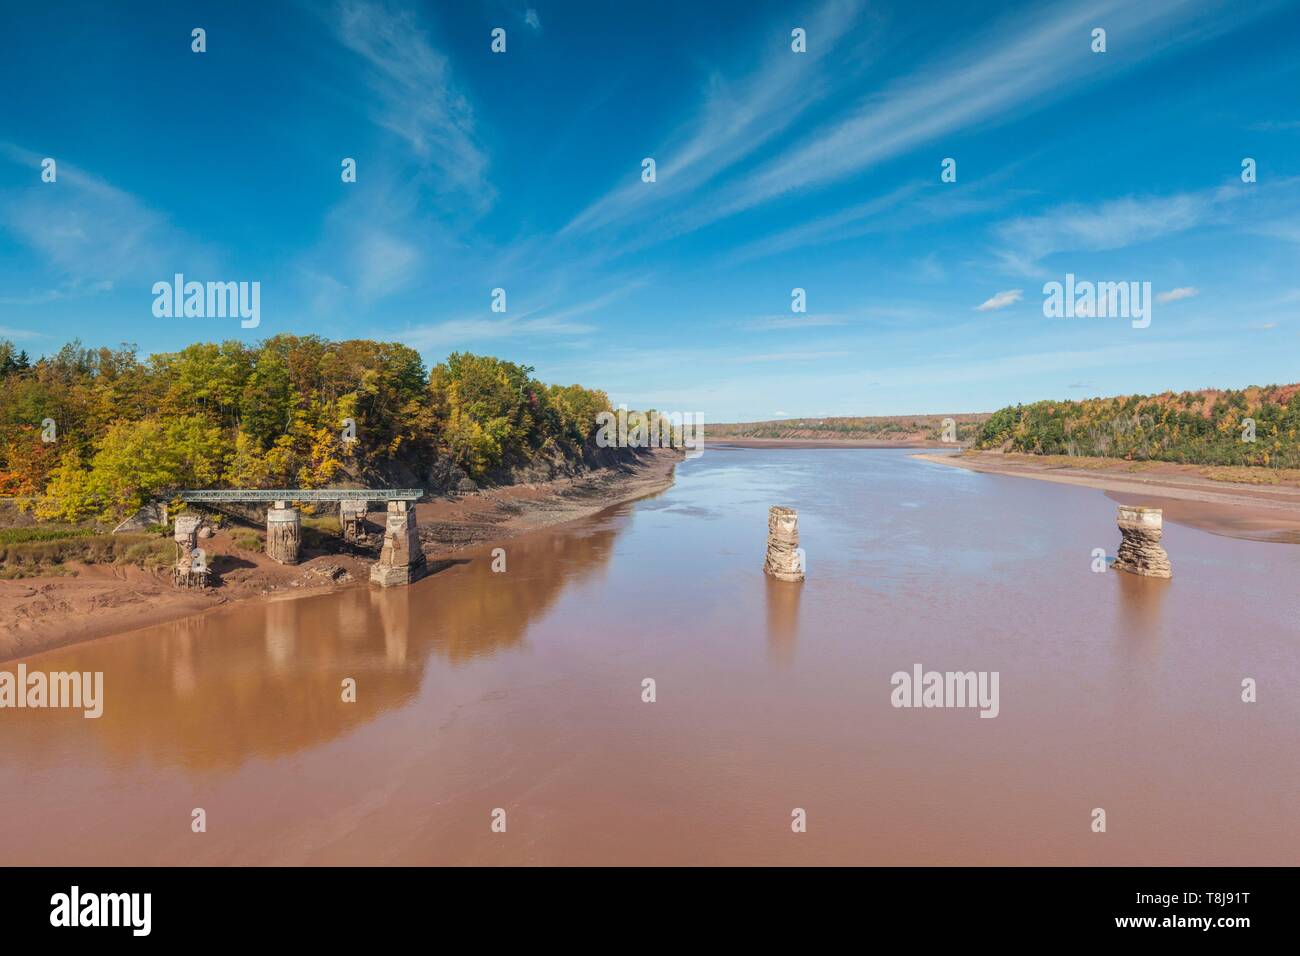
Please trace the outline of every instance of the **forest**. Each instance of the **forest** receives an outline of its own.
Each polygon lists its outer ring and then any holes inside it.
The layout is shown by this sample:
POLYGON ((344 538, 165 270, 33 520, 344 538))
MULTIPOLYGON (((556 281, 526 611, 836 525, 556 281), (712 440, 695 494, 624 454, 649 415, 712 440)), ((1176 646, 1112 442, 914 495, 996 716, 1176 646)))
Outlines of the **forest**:
POLYGON ((1037 454, 1091 456, 1210 465, 1261 466, 1277 468, 1300 468, 1300 385, 1250 387, 1240 390, 1206 390, 1068 401, 1045 401, 1003 408, 993 413, 981 427, 974 447, 1037 454))
POLYGON ((575 460, 596 430, 596 414, 611 407, 606 393, 576 385, 546 385, 531 376, 534 368, 491 357, 457 352, 429 370, 416 351, 404 345, 360 339, 334 342, 315 336, 278 335, 255 345, 236 341, 193 344, 177 352, 139 357, 137 347, 89 348, 74 340, 52 355, 34 361, 8 341, 0 340, 0 495, 30 502, 38 518, 63 521, 112 520, 132 512, 153 495, 184 487, 323 487, 346 479, 371 484, 427 475, 437 461, 448 461, 479 481, 550 451, 575 460))

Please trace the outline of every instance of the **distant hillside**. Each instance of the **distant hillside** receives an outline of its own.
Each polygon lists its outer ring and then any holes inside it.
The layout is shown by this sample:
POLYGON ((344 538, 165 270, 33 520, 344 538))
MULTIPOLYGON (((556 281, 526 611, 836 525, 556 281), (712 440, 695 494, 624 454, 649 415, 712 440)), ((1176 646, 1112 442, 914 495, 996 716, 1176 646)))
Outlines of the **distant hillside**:
POLYGON ((1038 454, 1056 454, 1218 465, 1249 465, 1300 468, 1300 384, 1228 390, 1211 390, 1056 402, 1046 401, 1000 409, 985 420, 975 447, 1038 454), (1254 420, 1253 441, 1247 440, 1250 436, 1249 420, 1254 420))
POLYGON ((944 418, 952 418, 956 424, 956 439, 961 442, 972 440, 981 424, 989 417, 989 413, 966 413, 965 414, 806 418, 744 423, 706 424, 706 437, 713 439, 747 439, 927 442, 943 441, 944 418))

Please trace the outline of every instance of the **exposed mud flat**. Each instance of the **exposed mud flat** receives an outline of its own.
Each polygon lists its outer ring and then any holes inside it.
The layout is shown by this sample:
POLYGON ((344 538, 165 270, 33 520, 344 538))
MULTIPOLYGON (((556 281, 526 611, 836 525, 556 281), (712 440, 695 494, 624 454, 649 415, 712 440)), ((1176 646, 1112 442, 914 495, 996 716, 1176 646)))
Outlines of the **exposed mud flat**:
POLYGON ((1259 486, 1216 481, 1199 476, 1197 467, 1158 462, 1142 463, 1142 472, 1132 472, 1133 462, 1116 460, 1112 465, 1089 458, 1087 467, 1070 467, 1052 459, 1035 461, 1032 456, 1008 456, 994 452, 967 452, 960 455, 918 454, 916 458, 978 472, 1034 479, 1100 489, 1117 503, 1163 508, 1165 520, 1228 537, 1280 543, 1300 543, 1300 488, 1284 485, 1259 486))

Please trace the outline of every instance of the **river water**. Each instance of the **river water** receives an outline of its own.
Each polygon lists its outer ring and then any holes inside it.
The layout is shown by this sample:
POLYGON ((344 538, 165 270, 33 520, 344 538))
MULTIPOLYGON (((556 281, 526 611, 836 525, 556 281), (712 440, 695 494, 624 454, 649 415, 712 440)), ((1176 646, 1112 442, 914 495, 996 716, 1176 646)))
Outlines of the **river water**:
POLYGON ((1172 582, 1091 570, 1093 548, 1116 552, 1115 502, 1094 490, 947 468, 895 450, 710 449, 680 466, 671 490, 570 525, 507 542, 504 574, 480 551, 409 588, 353 590, 215 612, 28 659, 28 669, 103 671, 106 707, 98 721, 68 711, 0 710, 0 862, 14 864, 1292 864, 1300 863, 1300 547, 1225 538, 1167 523, 1172 582), (976 709, 891 707, 891 674, 925 670, 999 672, 999 716, 985 720, 976 709), (768 581, 761 572, 768 506, 797 507, 809 578, 802 586, 768 581), (1242 679, 1258 681, 1258 702, 1242 703, 1242 679), (1106 810, 1106 833, 1092 832, 1094 807, 1106 810), (795 808, 805 811, 807 832, 791 831, 795 808), (344 679, 356 680, 356 702, 342 701, 344 679), (207 832, 192 832, 194 809, 204 810, 207 832), (655 680, 655 702, 643 702, 643 679, 655 680), (504 810, 505 833, 492 830, 496 809, 504 810))

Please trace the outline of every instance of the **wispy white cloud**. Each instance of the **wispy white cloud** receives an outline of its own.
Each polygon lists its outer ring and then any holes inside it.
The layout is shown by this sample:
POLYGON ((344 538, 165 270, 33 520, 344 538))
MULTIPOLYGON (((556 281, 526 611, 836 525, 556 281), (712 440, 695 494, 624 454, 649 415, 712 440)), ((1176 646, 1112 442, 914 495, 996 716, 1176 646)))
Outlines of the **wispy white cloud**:
POLYGON ((317 243, 295 259, 301 290, 314 316, 341 319, 423 283, 442 287, 465 278, 464 262, 473 240, 472 223, 489 209, 496 195, 487 178, 489 158, 478 140, 471 103, 456 82, 448 56, 437 48, 427 27, 415 10, 401 8, 389 0, 337 0, 319 12, 333 39, 356 56, 357 82, 371 94, 365 100, 371 122, 390 135, 383 140, 384 163, 360 164, 356 183, 340 186, 339 199, 324 217, 317 243))
POLYGON ((1276 219, 1260 223, 1254 231, 1261 235, 1271 238, 1278 239, 1291 243, 1300 243, 1300 224, 1292 219, 1276 219))
POLYGON ((588 334, 597 330, 593 325, 553 319, 548 317, 537 318, 489 317, 480 316, 451 319, 415 327, 396 334, 398 340, 419 350, 433 349, 456 345, 538 336, 574 336, 588 334))
POLYGON ((947 277, 947 271, 936 255, 932 253, 913 262, 912 272, 914 280, 927 283, 937 283, 945 281, 947 277))
POLYGON ((41 155, 9 143, 0 143, 0 158, 29 170, 31 186, 13 188, 0 194, 0 228, 33 251, 51 271, 56 287, 9 297, 7 304, 37 304, 107 292, 123 282, 149 282, 179 271, 197 272, 212 269, 214 253, 171 223, 167 216, 153 209, 138 198, 66 160, 58 162, 56 182, 44 183, 39 180, 41 155))
POLYGON ((723 361, 729 364, 813 362, 850 356, 853 352, 842 350, 788 350, 776 352, 747 354, 728 358, 723 361))
POLYGON ((1004 268, 1011 272, 1033 275, 1038 271, 1040 260, 1062 251, 1102 251, 1122 248, 1139 241, 1150 241, 1185 231, 1207 221, 1216 202, 1214 192, 1177 194, 1165 197, 1130 197, 1086 205, 1078 203, 1057 206, 1040 215, 1017 217, 998 226, 994 232, 1002 246, 998 254, 1004 268))
POLYGON ((1029 18, 1021 13, 991 25, 980 39, 934 64, 926 64, 893 87, 868 98, 851 116, 832 123, 751 173, 708 210, 708 220, 728 216, 792 192, 827 186, 897 155, 974 125, 1009 119, 1021 111, 1056 99, 1097 78, 1096 58, 1079 38, 1102 21, 1113 35, 1144 36, 1149 42, 1107 62, 1106 79, 1177 44, 1206 39, 1241 24, 1234 9, 1218 4, 1218 17, 1180 0, 1150 0, 1142 4, 1111 0, 1087 5, 1057 6, 1029 18))
POLYGON ((918 183, 909 183, 882 195, 839 211, 767 236, 738 247, 726 260, 727 264, 736 264, 802 247, 829 242, 838 242, 868 233, 877 226, 882 218, 908 200, 916 197, 923 187, 918 183))
POLYGON ((1023 289, 1013 289, 998 292, 975 308, 976 311, 985 312, 1001 309, 1023 300, 1023 289))
POLYGON ((639 167, 629 169, 627 185, 618 187, 584 209, 563 229, 564 234, 588 232, 605 226, 661 216, 673 201, 687 196, 777 137, 835 87, 828 77, 816 69, 818 58, 828 55, 852 28, 863 29, 863 0, 826 0, 807 21, 808 35, 815 38, 814 53, 793 56, 785 43, 776 44, 753 72, 733 82, 716 73, 710 78, 702 103, 692 120, 652 154, 657 158, 657 177, 652 190, 639 180, 639 167))
POLYGON ((1233 183, 1201 190, 1160 196, 1130 196, 1100 202, 1059 204, 1034 215, 1016 217, 995 226, 993 232, 998 247, 994 253, 1003 269, 1012 274, 1035 276, 1042 273, 1042 261, 1058 253, 1110 251, 1159 240, 1200 228, 1231 228, 1279 239, 1300 241, 1300 227, 1295 226, 1291 213, 1300 211, 1299 176, 1250 185, 1233 183))
POLYGON ((920 384, 943 385, 971 382, 1006 381, 1088 368, 1110 368, 1213 354, 1216 346, 1201 342, 1150 341, 1110 345, 1094 348, 1033 351, 953 364, 938 357, 933 362, 883 369, 872 373, 882 385, 904 387, 920 384))
MULTIPOLYGON (((850 114, 788 140, 785 148, 698 202, 699 187, 785 132, 817 100, 852 81, 854 77, 807 77, 798 57, 776 56, 742 86, 738 95, 719 82, 700 112, 699 131, 685 146, 658 151, 658 180, 652 187, 635 180, 631 169, 628 183, 587 208, 566 227, 565 234, 654 218, 653 227, 641 229, 639 246, 678 236, 793 193, 826 187, 974 126, 1006 121, 1068 95, 1103 76, 1106 81, 1174 47, 1208 40, 1243 23, 1239 10, 1217 0, 1195 10, 1186 0, 1149 0, 1141 5, 1122 0, 1106 0, 1084 5, 1057 4, 1032 16, 1019 13, 991 23, 980 37, 918 69, 889 88, 866 97, 850 114), (1113 36, 1145 36, 1149 42, 1108 55, 1105 71, 1097 71, 1097 57, 1081 39, 1103 20, 1113 36)), ((877 216, 880 210, 870 203, 737 250, 736 261, 837 238, 836 219, 847 229, 855 220, 877 216)), ((821 13, 832 25, 852 18, 853 9, 829 4, 821 13)), ((1249 12, 1260 15, 1275 4, 1262 4, 1249 12)))
MULTIPOLYGON (((820 6, 818 27, 808 30, 820 55, 840 51, 820 63, 775 44, 753 72, 740 78, 713 76, 692 119, 647 154, 657 159, 657 182, 642 184, 635 164, 629 164, 624 183, 587 206, 566 225, 548 251, 572 260, 595 239, 605 260, 693 232, 730 215, 777 200, 795 191, 823 189, 898 156, 941 144, 955 133, 1008 121, 1118 75, 1175 47, 1208 40, 1243 22, 1222 0, 1195 9, 1185 0, 1155 0, 1141 5, 1115 0, 1073 5, 1062 3, 1032 14, 1018 13, 991 22, 982 34, 933 53, 935 59, 889 87, 857 100, 856 106, 817 125, 822 113, 810 107, 847 92, 861 75, 840 69, 843 50, 853 45, 869 69, 876 27, 866 6, 841 0, 820 6), (1102 72, 1086 41, 1091 27, 1104 20, 1112 36, 1145 35, 1151 42, 1111 52, 1102 72)), ((990 209, 1008 199, 989 195, 972 200, 969 186, 942 192, 912 183, 791 227, 768 232, 721 255, 722 266, 868 234, 990 209)), ((1035 268, 1038 256, 1061 245, 1046 228, 1034 234, 1026 221, 1023 236, 1009 226, 1003 264, 1012 264, 1013 240, 1021 245, 1020 272, 1035 268)), ((1062 241, 1104 243, 1102 224, 1089 224, 1085 207, 1073 218, 1077 234, 1062 241)), ((1169 204, 1165 229, 1181 229, 1177 204, 1169 204)), ((941 151, 934 154, 935 180, 941 151)))
POLYGON ((646 280, 640 278, 629 281, 594 298, 558 308, 553 304, 515 314, 486 312, 482 314, 458 317, 419 325, 409 328, 398 335, 400 341, 421 350, 466 343, 541 336, 556 337, 570 337, 587 335, 599 331, 600 326, 587 321, 577 321, 583 317, 595 315, 644 285, 646 280))
POLYGON ((493 194, 486 180, 488 160, 476 137, 473 111, 467 97, 455 84, 448 58, 434 46, 424 26, 412 12, 379 0, 338 0, 327 20, 338 41, 361 58, 366 69, 363 75, 373 94, 372 122, 403 139, 427 172, 426 184, 440 190, 456 192, 460 199, 482 210, 491 204, 493 194))
POLYGON ((42 333, 26 329, 15 328, 6 326, 0 326, 0 338, 15 340, 27 340, 45 337, 42 333))
POLYGON ((1155 298, 1158 303, 1168 303, 1190 298, 1194 297, 1199 294, 1199 290, 1194 287, 1178 287, 1171 290, 1158 293, 1155 298))
POLYGON ((765 331, 789 329, 805 329, 815 327, 839 326, 847 324, 849 320, 847 316, 840 314, 792 314, 790 315, 780 315, 762 316, 740 321, 736 326, 751 331, 765 331))
POLYGON ((443 284, 465 272, 463 265, 454 272, 451 264, 464 252, 463 243, 447 224, 421 205, 417 191, 405 187, 402 177, 378 170, 355 184, 342 187, 342 197, 326 214, 317 243, 295 259, 302 291, 316 316, 334 315, 340 317, 367 309, 375 303, 411 289, 420 281, 443 284))
POLYGON ((1267 120, 1250 124, 1247 128, 1252 131, 1263 132, 1300 130, 1300 120, 1267 120))
POLYGON ((52 288, 15 295, 0 296, 0 305, 25 307, 43 305, 111 291, 115 287, 112 280, 85 281, 73 278, 59 288, 52 288))
MULTIPOLYGON (((973 359, 967 353, 939 354, 925 352, 922 361, 908 362, 895 355, 871 365, 872 352, 859 349, 761 353, 743 358, 773 366, 764 371, 764 394, 775 389, 786 395, 807 396, 821 407, 789 410, 793 415, 815 417, 823 414, 912 413, 952 411, 953 387, 1059 377, 1061 382, 1078 382, 1080 372, 1093 368, 1110 374, 1114 369, 1197 359, 1222 354, 1222 344, 1202 341, 1175 341, 1148 339, 1092 348, 1036 349, 973 359), (930 394, 942 405, 926 404, 925 394, 930 394), (834 406, 824 405, 826 395, 833 396, 834 406)), ((625 398, 663 408, 702 409, 708 421, 732 421, 765 417, 767 407, 753 389, 753 372, 722 348, 656 352, 656 373, 643 379, 645 353, 614 348, 602 353, 599 362, 566 366, 566 376, 602 384, 616 401, 625 398), (707 377, 673 373, 705 365, 715 370, 707 377)))
POLYGON ((354 250, 353 263, 356 269, 357 291, 362 296, 368 298, 386 295, 398 290, 408 282, 421 255, 412 244, 379 229, 363 229, 354 250))

